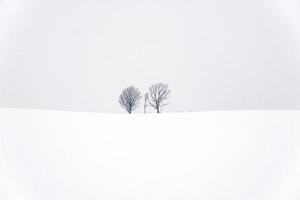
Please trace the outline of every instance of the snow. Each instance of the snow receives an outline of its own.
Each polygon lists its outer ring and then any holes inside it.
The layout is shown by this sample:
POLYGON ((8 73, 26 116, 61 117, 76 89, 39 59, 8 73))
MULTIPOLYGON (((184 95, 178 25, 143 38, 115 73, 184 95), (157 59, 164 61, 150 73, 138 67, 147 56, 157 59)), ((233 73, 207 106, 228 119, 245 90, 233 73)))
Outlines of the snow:
POLYGON ((159 200, 195 199, 216 200, 295 200, 300 198, 298 187, 300 183, 300 111, 293 110, 247 111, 222 111, 191 113, 145 114, 100 114, 94 113, 0 108, 0 200, 64 200, 68 199, 77 200, 130 200, 137 199, 148 200, 152 199, 159 200))

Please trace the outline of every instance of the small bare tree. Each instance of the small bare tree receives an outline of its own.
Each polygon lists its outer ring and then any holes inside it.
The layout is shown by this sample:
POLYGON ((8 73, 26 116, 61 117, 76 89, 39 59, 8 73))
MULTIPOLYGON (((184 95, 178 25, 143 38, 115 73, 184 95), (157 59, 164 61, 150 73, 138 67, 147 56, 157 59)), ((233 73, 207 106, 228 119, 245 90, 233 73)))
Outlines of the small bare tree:
POLYGON ((146 113, 147 103, 149 99, 149 93, 146 93, 144 96, 144 113, 146 113))
POLYGON ((168 104, 166 102, 171 91, 168 85, 163 83, 158 83, 153 85, 149 88, 150 93, 149 98, 149 104, 155 109, 157 113, 160 113, 160 108, 168 104))
POLYGON ((140 91, 136 88, 134 86, 130 86, 130 87, 125 88, 122 92, 119 97, 119 102, 122 108, 123 107, 130 115, 134 109, 135 110, 138 106, 140 100, 142 96, 141 95, 140 91))

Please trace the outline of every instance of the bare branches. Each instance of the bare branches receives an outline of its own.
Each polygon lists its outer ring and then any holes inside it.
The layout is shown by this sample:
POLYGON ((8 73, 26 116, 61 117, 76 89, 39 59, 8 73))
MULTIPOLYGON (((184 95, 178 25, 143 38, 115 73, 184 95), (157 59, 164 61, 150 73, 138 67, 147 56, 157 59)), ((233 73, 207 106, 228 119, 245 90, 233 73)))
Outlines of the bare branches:
POLYGON ((155 109, 157 113, 160 113, 160 108, 168 104, 166 102, 171 91, 168 85, 163 83, 158 83, 153 85, 149 88, 150 93, 149 98, 149 104, 155 109))
MULTIPOLYGON (((155 109, 157 114, 161 112, 161 107, 168 105, 167 101, 169 97, 171 90, 169 89, 169 85, 162 83, 158 83, 153 85, 149 88, 149 92, 145 93, 144 96, 144 103, 143 101, 144 107, 144 113, 146 113, 147 106, 149 105, 155 109)), ((119 97, 119 103, 121 106, 123 108, 130 114, 137 108, 139 104, 142 97, 141 93, 136 87, 132 86, 125 88, 122 92, 119 97)))
POLYGON ((140 91, 136 88, 134 86, 130 86, 130 87, 125 88, 122 92, 119 97, 119 102, 122 107, 130 114, 131 114, 131 112, 137 108, 140 100, 142 96, 141 95, 140 91))

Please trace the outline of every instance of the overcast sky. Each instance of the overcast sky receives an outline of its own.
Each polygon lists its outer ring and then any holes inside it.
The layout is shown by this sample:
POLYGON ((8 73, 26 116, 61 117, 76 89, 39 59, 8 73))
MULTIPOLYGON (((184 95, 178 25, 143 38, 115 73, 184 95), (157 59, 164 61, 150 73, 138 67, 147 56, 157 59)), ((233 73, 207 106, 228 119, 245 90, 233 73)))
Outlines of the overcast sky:
POLYGON ((125 0, 1 0, 0 8, 0 106, 9 106, 103 112, 123 112, 118 103, 118 95, 125 86, 136 85, 144 94, 150 85, 156 82, 168 83, 172 89, 169 106, 161 111, 195 111, 216 109, 299 108, 300 104, 300 24, 299 20, 300 3, 295 0, 278 0, 274 1, 260 0, 245 1, 235 0, 212 0, 208 1, 190 0, 125 0))

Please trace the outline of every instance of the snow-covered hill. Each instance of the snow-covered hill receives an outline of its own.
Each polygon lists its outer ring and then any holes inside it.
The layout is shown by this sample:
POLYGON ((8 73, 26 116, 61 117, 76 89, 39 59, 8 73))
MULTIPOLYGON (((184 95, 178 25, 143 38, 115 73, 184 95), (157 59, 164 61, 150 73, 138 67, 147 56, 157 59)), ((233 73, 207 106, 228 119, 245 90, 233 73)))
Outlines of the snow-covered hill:
POLYGON ((300 111, 238 111, 166 114, 137 114, 133 115, 117 114, 103 114, 72 112, 0 108, 0 199, 7 200, 152 200, 205 200, 298 200, 300 196, 299 188, 300 182, 300 111))

